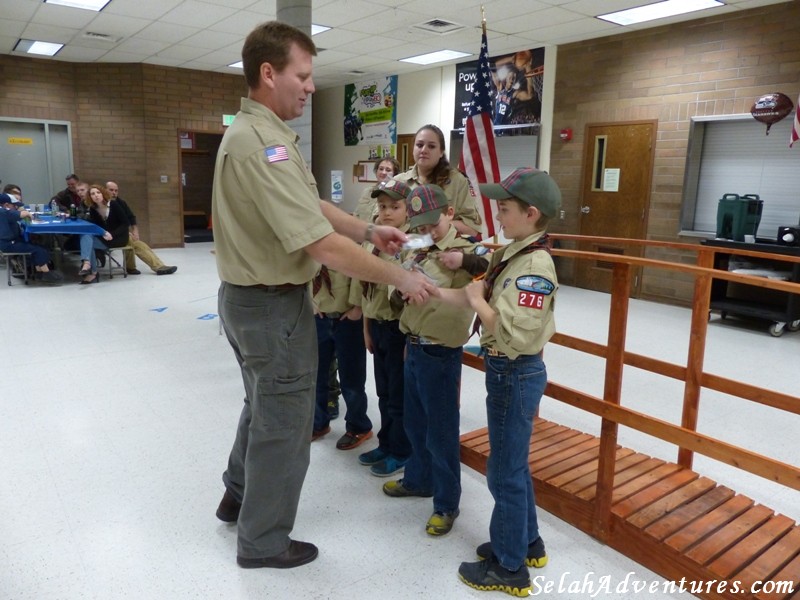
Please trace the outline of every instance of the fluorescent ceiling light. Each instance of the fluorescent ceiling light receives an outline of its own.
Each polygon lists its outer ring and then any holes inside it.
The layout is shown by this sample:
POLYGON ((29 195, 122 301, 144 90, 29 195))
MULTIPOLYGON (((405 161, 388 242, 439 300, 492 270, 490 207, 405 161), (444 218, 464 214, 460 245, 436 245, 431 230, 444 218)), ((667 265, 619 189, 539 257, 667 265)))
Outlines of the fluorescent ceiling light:
POLYGON ((312 36, 329 30, 332 28, 327 26, 322 25, 312 24, 311 27, 311 34, 312 36))
POLYGON ((239 61, 228 65, 228 67, 233 68, 243 69, 243 61, 239 61))
POLYGON ((45 3, 65 6, 69 7, 96 11, 101 11, 111 0, 44 0, 45 3))
POLYGON ((612 22, 624 26, 697 11, 725 5, 720 0, 666 0, 661 2, 597 16, 597 18, 612 22))
POLYGON ((423 65, 427 65, 439 62, 470 56, 470 54, 462 52, 450 50, 442 50, 425 54, 414 56, 408 58, 400 59, 401 62, 406 62, 423 65))
POLYGON ((63 44, 38 41, 34 40, 20 39, 14 48, 14 51, 46 56, 54 56, 63 46, 63 44))

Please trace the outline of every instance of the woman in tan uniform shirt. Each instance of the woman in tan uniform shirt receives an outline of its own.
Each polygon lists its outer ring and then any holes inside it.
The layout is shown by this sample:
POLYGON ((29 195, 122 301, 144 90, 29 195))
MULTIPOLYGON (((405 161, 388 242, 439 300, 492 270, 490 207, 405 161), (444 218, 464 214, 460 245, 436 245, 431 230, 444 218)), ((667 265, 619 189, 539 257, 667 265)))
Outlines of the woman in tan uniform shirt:
POLYGON ((414 143, 413 155, 415 162, 414 167, 394 178, 404 182, 412 188, 425 184, 435 184, 443 188, 450 204, 454 209, 455 213, 452 224, 460 235, 475 236, 480 233, 482 221, 476 205, 476 201, 468 180, 460 171, 451 167, 446 155, 444 134, 436 125, 426 124, 417 131, 414 143))

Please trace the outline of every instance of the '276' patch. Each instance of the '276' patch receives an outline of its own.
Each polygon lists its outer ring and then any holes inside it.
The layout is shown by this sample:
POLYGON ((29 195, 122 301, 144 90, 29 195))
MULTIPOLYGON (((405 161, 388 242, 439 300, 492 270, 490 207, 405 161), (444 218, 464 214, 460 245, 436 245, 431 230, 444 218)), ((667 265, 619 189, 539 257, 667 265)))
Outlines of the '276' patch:
POLYGON ((516 279, 516 288, 523 291, 533 292, 538 294, 549 295, 555 290, 554 284, 549 280, 541 276, 529 275, 521 276, 516 279))
POLYGON ((543 294, 521 291, 518 296, 518 305, 535 309, 542 309, 544 305, 544 300, 545 296, 543 294))

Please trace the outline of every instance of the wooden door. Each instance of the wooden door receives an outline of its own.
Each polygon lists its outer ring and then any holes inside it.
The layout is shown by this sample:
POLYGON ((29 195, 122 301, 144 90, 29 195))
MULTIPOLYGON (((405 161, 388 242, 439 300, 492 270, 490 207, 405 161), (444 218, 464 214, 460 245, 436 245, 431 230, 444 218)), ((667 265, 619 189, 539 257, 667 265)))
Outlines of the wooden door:
POLYGON ((405 171, 415 164, 413 156, 413 147, 416 134, 397 134, 397 155, 396 157, 401 166, 401 172, 405 171))
MULTIPOLYGON (((589 124, 586 130, 580 203, 580 234, 584 236, 597 236, 645 239, 657 126, 657 121, 637 121, 632 122, 589 124)), ((613 264, 607 261, 582 261, 576 265, 576 286, 610 293, 613 264)), ((642 249, 611 243, 587 243, 580 246, 581 250, 642 256, 642 249)), ((633 271, 631 297, 638 297, 641 284, 640 268, 633 271)))

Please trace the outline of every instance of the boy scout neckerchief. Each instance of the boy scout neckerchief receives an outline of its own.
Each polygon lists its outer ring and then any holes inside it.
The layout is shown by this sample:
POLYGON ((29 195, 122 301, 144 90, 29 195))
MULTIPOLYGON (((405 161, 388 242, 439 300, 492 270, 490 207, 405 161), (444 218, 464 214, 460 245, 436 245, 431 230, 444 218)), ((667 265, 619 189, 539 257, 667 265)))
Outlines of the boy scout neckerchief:
MULTIPOLYGON (((366 298, 371 298, 374 292, 375 284, 371 282, 366 281, 362 281, 362 295, 366 298)), ((377 246, 372 249, 372 255, 377 257, 380 254, 380 250, 377 246)))
POLYGON ((330 275, 328 268, 324 265, 322 265, 319 272, 313 280, 313 293, 314 297, 322 289, 323 283, 332 297, 334 297, 330 275))
MULTIPOLYGON (((497 278, 505 268, 510 259, 501 259, 498 263, 485 278, 485 289, 484 298, 488 301, 491 297, 494 285, 497 278)), ((544 250, 550 255, 552 247, 552 241, 547 233, 542 236, 542 237, 523 248, 514 255, 528 254, 540 250, 544 250)), ((472 329, 472 335, 479 331, 481 323, 480 317, 477 314, 472 329)), ((508 247, 502 249, 503 257, 508 247)))

